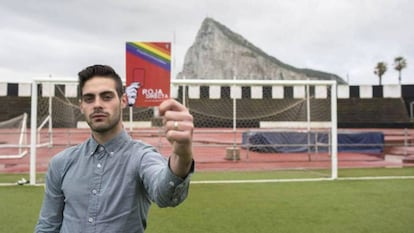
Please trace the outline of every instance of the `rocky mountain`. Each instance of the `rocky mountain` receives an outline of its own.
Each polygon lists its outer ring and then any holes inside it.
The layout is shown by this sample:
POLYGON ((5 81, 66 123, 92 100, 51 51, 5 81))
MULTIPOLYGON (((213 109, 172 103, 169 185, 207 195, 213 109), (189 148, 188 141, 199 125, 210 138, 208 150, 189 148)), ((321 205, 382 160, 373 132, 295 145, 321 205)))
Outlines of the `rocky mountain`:
POLYGON ((276 58, 267 54, 259 48, 255 46, 240 35, 232 31, 225 26, 211 18, 206 18, 198 32, 195 41, 186 54, 182 71, 177 76, 178 79, 185 77, 191 79, 231 79, 235 76, 239 79, 270 80, 304 80, 308 79, 315 80, 336 80, 340 83, 346 83, 343 79, 335 74, 309 69, 301 69, 282 62, 276 58))

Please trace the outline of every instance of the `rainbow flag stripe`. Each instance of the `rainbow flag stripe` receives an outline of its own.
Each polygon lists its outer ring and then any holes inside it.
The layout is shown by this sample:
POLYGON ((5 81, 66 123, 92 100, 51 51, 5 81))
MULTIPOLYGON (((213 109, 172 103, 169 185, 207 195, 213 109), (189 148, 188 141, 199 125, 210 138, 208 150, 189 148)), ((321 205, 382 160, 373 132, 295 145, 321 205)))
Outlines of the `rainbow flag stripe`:
POLYGON ((171 67, 171 57, 169 51, 166 50, 152 43, 142 42, 127 42, 126 45, 126 51, 145 60, 166 70, 170 71, 171 67))

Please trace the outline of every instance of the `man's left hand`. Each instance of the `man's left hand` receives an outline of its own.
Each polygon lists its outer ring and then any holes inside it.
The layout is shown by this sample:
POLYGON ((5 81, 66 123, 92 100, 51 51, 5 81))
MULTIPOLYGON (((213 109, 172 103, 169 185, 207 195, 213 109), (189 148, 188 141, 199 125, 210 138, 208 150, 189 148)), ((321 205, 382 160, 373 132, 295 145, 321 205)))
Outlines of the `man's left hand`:
POLYGON ((173 147, 173 154, 170 159, 171 159, 170 164, 172 170, 178 175, 182 176, 182 169, 186 170, 185 173, 187 173, 193 157, 192 148, 192 138, 194 125, 193 124, 193 118, 188 109, 184 106, 178 102, 172 99, 168 100, 164 101, 160 104, 159 109, 160 116, 164 117, 163 118, 163 124, 165 129, 166 137, 173 147), (176 165, 178 170, 174 171, 175 164, 176 165))

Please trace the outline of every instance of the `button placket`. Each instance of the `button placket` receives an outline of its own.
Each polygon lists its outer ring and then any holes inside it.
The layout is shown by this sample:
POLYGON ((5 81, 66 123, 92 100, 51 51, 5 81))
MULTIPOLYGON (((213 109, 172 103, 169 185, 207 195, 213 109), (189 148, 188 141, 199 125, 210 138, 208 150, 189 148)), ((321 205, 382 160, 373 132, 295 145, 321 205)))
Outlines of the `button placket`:
POLYGON ((92 178, 91 179, 90 191, 91 195, 89 203, 88 212, 88 222, 93 225, 96 221, 97 214, 99 207, 99 194, 101 186, 103 173, 104 171, 105 158, 107 157, 104 149, 101 145, 96 151, 94 155, 94 161, 95 167, 92 178))

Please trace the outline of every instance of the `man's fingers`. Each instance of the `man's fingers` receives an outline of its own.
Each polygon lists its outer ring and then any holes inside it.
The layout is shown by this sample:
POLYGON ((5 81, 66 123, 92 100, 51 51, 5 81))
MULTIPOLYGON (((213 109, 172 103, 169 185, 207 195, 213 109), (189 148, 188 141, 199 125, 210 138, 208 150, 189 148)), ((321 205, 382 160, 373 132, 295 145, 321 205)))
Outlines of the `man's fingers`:
POLYGON ((185 112, 167 111, 162 115, 163 117, 163 124, 165 125, 170 121, 187 121, 192 122, 193 120, 193 119, 192 115, 188 112, 187 111, 185 112))
POLYGON ((169 99, 162 102, 159 107, 159 112, 161 116, 165 116, 163 115, 168 111, 186 112, 188 112, 187 108, 178 102, 172 99, 169 99))
POLYGON ((165 125, 165 130, 168 131, 172 130, 177 131, 192 131, 193 129, 193 123, 190 121, 167 121, 165 125))
POLYGON ((192 136, 192 127, 189 127, 188 125, 181 123, 182 124, 178 124, 177 128, 174 128, 174 126, 170 126, 173 128, 171 129, 166 130, 166 139, 172 143, 176 142, 182 144, 188 144, 191 142, 192 136))
POLYGON ((159 115, 163 117, 163 123, 165 130, 166 138, 172 143, 174 148, 174 152, 179 155, 185 155, 191 152, 191 148, 192 138, 194 126, 193 121, 193 117, 190 113, 187 108, 178 102, 172 99, 161 102, 159 109, 159 115))
POLYGON ((170 120, 165 123, 165 134, 168 141, 173 142, 171 143, 176 142, 186 144, 190 142, 191 142, 193 131, 194 126, 192 121, 182 121, 170 120))

